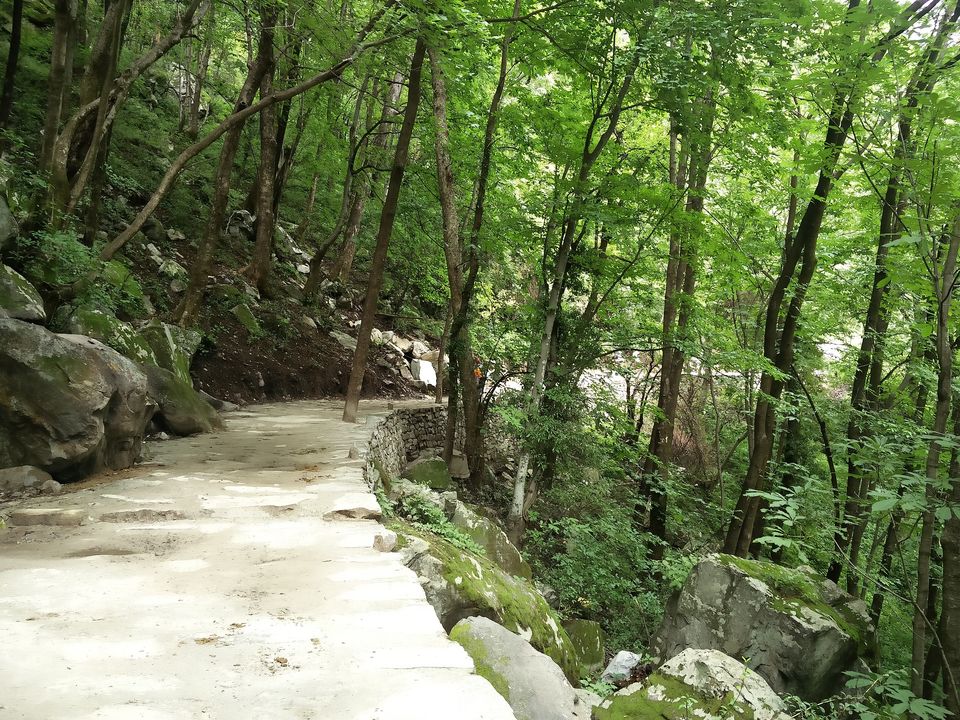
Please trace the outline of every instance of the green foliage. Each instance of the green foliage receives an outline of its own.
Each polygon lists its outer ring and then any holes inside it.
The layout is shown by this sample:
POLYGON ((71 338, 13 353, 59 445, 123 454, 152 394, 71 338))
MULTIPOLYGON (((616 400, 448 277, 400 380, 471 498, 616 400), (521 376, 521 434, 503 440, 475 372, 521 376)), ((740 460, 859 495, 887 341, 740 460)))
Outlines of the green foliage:
POLYGON ((848 672, 847 686, 849 694, 828 699, 818 703, 805 702, 795 697, 786 698, 790 714, 800 720, 830 720, 853 717, 863 720, 900 720, 906 716, 920 720, 944 720, 950 715, 943 706, 933 701, 918 697, 911 692, 909 679, 905 671, 896 670, 883 673, 872 673, 848 672))
POLYGON ((395 507, 396 513, 405 518, 415 527, 432 533, 446 540, 456 547, 482 557, 484 553, 482 548, 470 537, 452 525, 441 509, 420 495, 411 493, 402 497, 395 507))

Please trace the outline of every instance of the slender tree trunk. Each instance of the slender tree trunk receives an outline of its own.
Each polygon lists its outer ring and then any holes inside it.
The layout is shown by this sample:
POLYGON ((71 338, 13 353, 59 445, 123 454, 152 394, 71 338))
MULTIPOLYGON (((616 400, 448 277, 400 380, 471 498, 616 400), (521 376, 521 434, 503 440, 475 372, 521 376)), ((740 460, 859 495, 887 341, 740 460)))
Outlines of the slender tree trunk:
MULTIPOLYGON (((264 109, 260 114, 260 153, 259 175, 257 184, 256 227, 256 236, 252 260, 248 268, 247 276, 251 283, 262 293, 266 292, 271 266, 275 226, 274 199, 278 143, 275 106, 264 109)), ((260 92, 261 98, 270 96, 273 88, 274 60, 272 31, 271 30, 267 62, 269 66, 261 82, 260 92)), ((264 17, 264 24, 271 27, 275 24, 276 16, 275 10, 270 17, 264 17)), ((266 42, 267 38, 262 34, 261 43, 266 42)))
POLYGON ((57 138, 64 106, 64 96, 68 67, 71 63, 70 38, 76 19, 77 6, 75 0, 56 0, 55 5, 54 32, 51 51, 51 62, 47 88, 47 101, 43 135, 40 153, 39 167, 42 173, 49 173, 51 169, 54 144, 57 138))
POLYGON ((397 212, 400 191, 408 157, 410 143, 420 102, 422 69, 426 47, 422 38, 417 41, 411 63, 407 101, 400 133, 398 138, 386 196, 382 210, 376 245, 371 263, 369 278, 347 392, 343 417, 344 422, 355 422, 366 368, 366 361, 380 293, 382 286, 387 253, 397 212))
MULTIPOLYGON (((195 323, 201 305, 226 213, 234 161, 239 146, 244 122, 236 122, 227 132, 221 150, 214 182, 214 194, 203 237, 200 242, 197 256, 191 267, 188 285, 183 298, 173 314, 181 326, 187 327, 195 323)), ((272 30, 263 29, 261 33, 260 48, 254 62, 249 66, 247 75, 234 108, 234 116, 249 107, 269 67, 272 42, 272 30)))
POLYGON ((2 89, 0 96, 0 130, 5 129, 8 123, 13 103, 16 72, 19 66, 19 54, 21 42, 23 7, 23 0, 13 0, 11 24, 11 32, 2 89))
POLYGON ((200 110, 202 103, 202 96, 207 76, 212 49, 214 33, 214 14, 211 8, 210 17, 210 22, 199 56, 193 92, 190 104, 186 133, 190 139, 195 140, 199 134, 200 120, 200 110))
POLYGON ((302 244, 306 242, 316 198, 319 179, 319 173, 314 173, 301 221, 294 232, 294 236, 298 243, 302 244))
MULTIPOLYGON (((639 54, 634 50, 632 59, 626 71, 618 91, 609 108, 598 108, 586 136, 570 207, 562 225, 562 232, 547 293, 547 298, 538 352, 535 358, 532 382, 527 401, 527 423, 532 422, 539 411, 545 377, 569 259, 582 217, 588 180, 593 166, 617 127, 625 98, 630 87, 639 61, 639 54), (607 124, 597 141, 593 145, 593 133, 602 117, 607 119, 607 124)), ((524 512, 527 506, 527 477, 531 459, 529 450, 523 450, 518 459, 512 497, 507 519, 508 534, 515 543, 520 541, 525 530, 524 512)))
POLYGON ((946 255, 941 262, 937 257, 931 267, 935 274, 932 280, 934 286, 936 329, 935 340, 938 372, 935 414, 926 460, 926 506, 923 512, 917 564, 917 590, 913 629, 911 690, 917 697, 922 696, 927 648, 927 624, 929 620, 926 615, 930 594, 932 547, 936 524, 934 509, 943 439, 950 413, 953 353, 949 332, 949 324, 954 285, 957 277, 957 254, 960 247, 960 216, 953 223, 950 237, 939 246, 939 253, 946 255))

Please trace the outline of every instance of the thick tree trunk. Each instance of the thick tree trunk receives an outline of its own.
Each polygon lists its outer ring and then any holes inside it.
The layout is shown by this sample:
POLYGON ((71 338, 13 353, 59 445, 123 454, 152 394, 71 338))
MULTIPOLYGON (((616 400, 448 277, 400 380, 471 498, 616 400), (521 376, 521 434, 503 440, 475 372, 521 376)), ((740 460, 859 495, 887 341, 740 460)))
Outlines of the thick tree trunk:
POLYGON ((347 392, 343 416, 344 422, 355 422, 366 368, 366 362, 382 284, 387 254, 398 207, 399 195, 408 158, 410 142, 420 102, 422 69, 425 52, 425 44, 422 38, 417 41, 411 63, 407 101, 400 133, 398 138, 386 196, 382 210, 376 245, 371 263, 368 283, 347 392))
POLYGON ((0 100, 0 129, 5 129, 8 123, 13 103, 16 73, 19 66, 19 54, 21 42, 23 9, 23 0, 13 0, 11 24, 11 32, 0 100))

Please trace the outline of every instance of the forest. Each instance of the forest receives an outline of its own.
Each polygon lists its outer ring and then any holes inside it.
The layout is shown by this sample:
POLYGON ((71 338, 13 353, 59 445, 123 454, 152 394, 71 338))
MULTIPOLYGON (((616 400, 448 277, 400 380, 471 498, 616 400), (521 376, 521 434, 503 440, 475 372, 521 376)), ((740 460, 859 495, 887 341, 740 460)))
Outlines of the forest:
MULTIPOLYGON (((555 591, 560 615, 599 622, 610 648, 647 654, 674 594, 699 562, 715 553, 777 569, 809 568, 864 604, 875 633, 841 695, 790 700, 794 717, 909 717, 932 720, 960 714, 960 382, 953 369, 960 328, 953 305, 960 249, 960 1, 950 0, 8 0, 0 10, 0 56, 5 60, 0 105, 0 252, 4 264, 35 287, 54 330, 101 337, 76 325, 85 310, 129 328, 156 318, 202 337, 192 371, 203 391, 239 403, 316 397, 344 397, 343 420, 355 421, 361 397, 402 397, 416 392, 379 365, 383 332, 409 335, 437 348, 435 402, 447 408, 445 459, 450 460, 459 426, 466 465, 461 495, 490 509, 543 583, 555 591), (508 435, 515 451, 505 472, 490 466, 486 446, 493 434, 508 435), (333 337, 344 331, 356 338, 347 354, 333 337)), ((123 335, 112 326, 101 339, 126 355, 123 335)))

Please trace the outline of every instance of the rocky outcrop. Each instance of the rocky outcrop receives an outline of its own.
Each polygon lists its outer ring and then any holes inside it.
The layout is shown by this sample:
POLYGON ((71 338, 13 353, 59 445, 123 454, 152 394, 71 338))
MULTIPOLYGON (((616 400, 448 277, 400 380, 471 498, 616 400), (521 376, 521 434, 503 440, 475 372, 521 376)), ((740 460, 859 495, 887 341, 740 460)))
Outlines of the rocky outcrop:
POLYGON ((10 210, 4 197, 0 194, 0 252, 6 250, 13 242, 16 238, 19 231, 17 222, 10 210))
POLYGON ((153 411, 147 400, 146 378, 134 363, 109 347, 88 337, 55 334, 37 325, 11 319, 0 319, 0 467, 30 465, 42 468, 61 481, 75 479, 102 468, 119 469, 131 466, 139 456, 144 429, 153 411))
POLYGON ((200 345, 203 336, 199 332, 154 320, 140 329, 140 334, 152 351, 155 358, 155 364, 164 369, 173 372, 180 381, 192 386, 193 382, 190 373, 192 360, 200 345))
POLYGON ((150 395, 157 405, 155 420, 162 429, 174 434, 184 436, 213 431, 224 427, 221 418, 211 405, 207 402, 190 386, 168 370, 154 366, 144 366, 150 395))
POLYGON ((61 486, 50 474, 38 468, 30 466, 19 466, 0 469, 0 496, 7 494, 55 494, 60 492, 61 486))
POLYGON ((842 689, 845 671, 852 669, 857 659, 873 640, 873 629, 864 603, 845 594, 834 584, 810 571, 796 570, 724 555, 714 555, 703 560, 694 567, 679 593, 669 601, 654 647, 660 658, 671 657, 689 648, 719 650, 733 658, 746 658, 750 667, 763 677, 776 692, 793 694, 810 701, 820 700, 842 689))
POLYGON ((153 350, 144 338, 128 323, 120 320, 108 312, 89 306, 83 306, 76 308, 65 307, 54 313, 52 325, 56 330, 73 334, 89 336, 112 348, 126 357, 138 363, 156 365, 157 361, 153 350))
POLYGON ((580 619, 569 619, 562 624, 576 651, 584 675, 594 675, 604 667, 605 655, 605 633, 598 622, 580 619))
POLYGON ((518 720, 573 720, 577 718, 589 718, 590 709, 582 703, 561 670, 553 660, 535 649, 523 638, 486 618, 470 617, 459 622, 451 631, 450 637, 464 648, 473 659, 477 673, 488 680, 508 702, 518 720))
POLYGON ((448 490, 452 483, 451 476, 447 464, 441 458, 422 458, 411 463, 403 472, 403 477, 413 482, 439 491, 448 490))
POLYGON ((47 320, 42 300, 36 289, 21 275, 7 266, 0 264, 0 318, 10 318, 42 324, 47 320))
POLYGON ((453 503, 446 503, 448 518, 453 525, 469 537, 483 549, 485 556, 509 574, 528 579, 532 579, 532 570, 519 551, 513 544, 498 523, 458 500, 453 503))
POLYGON ((642 682, 633 684, 621 691, 594 711, 595 720, 647 720, 652 717, 667 720, 686 720, 697 717, 703 718, 718 717, 740 720, 790 720, 785 714, 783 702, 763 679, 739 662, 717 650, 687 649, 660 667, 658 671, 642 682))
POLYGON ((405 526, 405 546, 402 551, 405 564, 418 574, 428 601, 432 605, 445 629, 449 630, 461 620, 471 616, 483 616, 524 637, 535 648, 553 659, 572 683, 579 684, 579 665, 575 650, 558 617, 530 582, 507 574, 489 560, 457 547, 442 538, 405 526))

